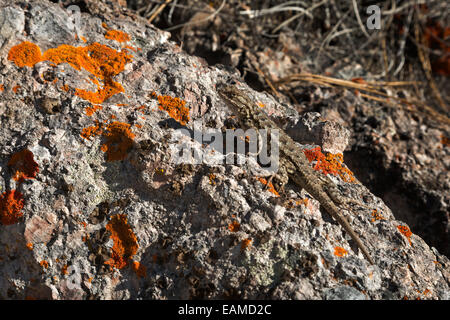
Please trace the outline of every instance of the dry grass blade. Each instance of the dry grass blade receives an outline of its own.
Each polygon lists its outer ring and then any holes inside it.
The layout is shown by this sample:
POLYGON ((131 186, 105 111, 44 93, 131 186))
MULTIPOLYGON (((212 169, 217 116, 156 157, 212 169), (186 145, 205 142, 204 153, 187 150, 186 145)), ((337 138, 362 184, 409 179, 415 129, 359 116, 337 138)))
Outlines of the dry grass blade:
POLYGON ((250 18, 256 18, 265 15, 272 14, 285 11, 298 11, 309 16, 310 18, 314 17, 306 10, 302 8, 297 6, 296 7, 281 5, 279 5, 268 9, 256 10, 246 10, 238 12, 242 15, 246 15, 250 18))
POLYGON ((311 79, 331 84, 343 86, 366 91, 372 90, 376 90, 377 88, 389 86, 409 86, 418 83, 414 81, 410 81, 376 82, 361 81, 363 83, 354 81, 346 80, 319 75, 307 73, 302 73, 300 74, 294 74, 287 77, 281 79, 275 83, 276 85, 285 84, 290 82, 303 80, 307 79, 311 79))
POLYGON ((172 0, 166 0, 165 3, 161 4, 152 15, 148 20, 149 23, 151 23, 162 11, 172 0))
POLYGON ((268 76, 256 65, 252 64, 257 71, 260 75, 264 79, 266 83, 270 88, 275 95, 276 96, 278 97, 279 95, 279 93, 268 76))
POLYGON ((295 74, 281 79, 273 84, 276 86, 284 85, 286 84, 299 81, 309 82, 314 84, 328 87, 339 86, 372 93, 384 98, 360 93, 364 97, 388 104, 390 104, 390 100, 395 100, 407 106, 407 111, 420 112, 432 116, 439 121, 446 124, 450 124, 450 118, 438 112, 421 101, 416 99, 407 99, 401 98, 387 94, 379 90, 380 89, 386 87, 411 86, 417 85, 418 83, 414 81, 375 82, 365 82, 361 83, 352 81, 307 73, 303 73, 299 74, 295 74), (414 105, 423 109, 424 110, 416 110, 409 107, 414 105))
POLYGON ((313 10, 323 5, 328 2, 328 0, 324 0, 319 3, 316 4, 294 16, 288 19, 279 25, 279 26, 272 30, 272 34, 276 33, 279 30, 293 21, 304 15, 306 15, 312 19, 313 17, 311 13, 313 10))
POLYGON ((367 31, 362 22, 361 18, 359 14, 358 6, 357 5, 356 0, 352 0, 354 11, 359 25, 361 29, 361 30, 368 39, 370 37, 367 31))

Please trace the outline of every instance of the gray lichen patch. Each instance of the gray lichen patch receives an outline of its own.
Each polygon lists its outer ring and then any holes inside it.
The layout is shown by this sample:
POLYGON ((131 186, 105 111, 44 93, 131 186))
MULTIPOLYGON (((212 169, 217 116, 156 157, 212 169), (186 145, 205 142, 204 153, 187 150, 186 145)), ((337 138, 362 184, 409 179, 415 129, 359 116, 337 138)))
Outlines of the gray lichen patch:
MULTIPOLYGON (((44 0, 33 0, 23 7, 16 1, 0 1, 0 76, 5 89, 0 92, 0 193, 16 188, 23 194, 23 215, 17 224, 0 227, 0 299, 42 298, 63 299, 222 299, 226 298, 265 299, 350 299, 416 298, 421 291, 420 298, 449 299, 449 261, 414 234, 408 238, 397 228, 404 223, 395 219, 387 206, 362 185, 344 182, 339 176, 332 179, 341 191, 352 198, 362 199, 369 208, 357 207, 346 215, 377 261, 377 266, 370 266, 339 225, 321 209, 319 203, 294 185, 288 183, 276 196, 259 179, 267 173, 255 160, 244 165, 217 163, 173 163, 171 151, 181 135, 193 148, 214 153, 204 140, 194 138, 194 121, 201 121, 208 129, 220 132, 232 125, 231 112, 216 92, 215 85, 230 79, 239 80, 235 75, 216 67, 209 67, 197 57, 189 56, 168 39, 169 34, 154 28, 138 17, 132 19, 107 1, 91 2, 91 13, 83 12, 77 33, 64 24, 69 16, 64 8, 44 0), (109 29, 127 31, 132 59, 113 80, 122 85, 124 90, 106 100, 89 116, 86 111, 93 103, 76 94, 76 89, 96 90, 87 70, 77 70, 67 63, 56 65, 42 61, 31 67, 20 68, 6 58, 11 47, 25 40, 36 44, 44 51, 65 44, 81 47, 97 42, 119 52, 125 44, 105 38, 106 29, 101 22, 106 22, 109 29), (27 146, 40 168, 36 178, 15 183, 8 162, 11 155, 27 146), (159 108, 158 95, 182 99, 189 110, 190 121, 183 125, 159 108), (108 161, 108 147, 116 151, 120 158, 108 161), (116 122, 114 135, 106 128, 116 122), (337 246, 346 254, 335 254, 337 246), (31 32, 22 34, 25 24, 31 32), (18 83, 21 92, 12 90, 18 83), (380 214, 375 218, 373 208, 380 214)), ((348 133, 340 126, 320 127, 312 114, 301 118, 319 139, 307 143, 328 143, 330 150, 344 150, 348 133)), ((280 119, 287 118, 297 124, 301 117, 292 109, 279 103, 271 96, 246 88, 255 101, 265 104, 280 119)), ((218 160, 225 157, 219 150, 214 150, 218 160)))

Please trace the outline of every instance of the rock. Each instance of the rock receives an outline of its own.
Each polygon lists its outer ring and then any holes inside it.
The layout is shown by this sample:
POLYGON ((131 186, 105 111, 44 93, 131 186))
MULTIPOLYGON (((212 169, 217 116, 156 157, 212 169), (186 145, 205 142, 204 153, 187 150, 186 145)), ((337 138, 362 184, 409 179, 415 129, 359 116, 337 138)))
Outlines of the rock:
POLYGON ((348 286, 340 286, 342 287, 335 288, 328 290, 325 294, 325 299, 328 300, 366 300, 364 294, 353 288, 348 286))
POLYGON ((321 146, 323 151, 335 154, 343 153, 348 144, 350 133, 348 129, 336 122, 328 121, 324 121, 321 118, 319 113, 305 113, 297 124, 287 129, 287 132, 297 141, 304 144, 315 144, 321 146))
MULTIPOLYGON (((215 84, 233 80, 270 114, 279 119, 297 124, 301 119, 296 111, 267 94, 251 90, 236 74, 217 67, 209 67, 199 58, 188 55, 168 39, 168 33, 158 30, 109 1, 86 1, 86 12, 80 12, 80 23, 74 28, 67 22, 74 16, 63 7, 48 1, 32 0, 24 5, 23 1, 0 1, 1 79, 4 90, 0 92, 0 184, 3 193, 14 189, 23 196, 23 214, 14 225, 0 225, 0 299, 222 299, 226 298, 255 299, 265 298, 288 299, 448 299, 450 261, 430 247, 404 223, 395 219, 390 209, 358 181, 346 181, 340 174, 330 176, 344 195, 364 202, 365 206, 355 206, 347 216, 377 263, 371 267, 333 218, 320 211, 319 203, 290 183, 277 194, 254 173, 264 172, 255 161, 242 164, 220 162, 225 156, 203 133, 220 139, 224 130, 234 125, 231 112, 217 94, 215 84), (38 173, 16 182, 9 162, 12 155, 26 147, 39 167, 38 173), (25 42, 32 52, 41 51, 42 59, 34 64, 28 55, 9 55, 11 49, 25 42), (174 151, 190 151, 194 163, 176 162, 174 151), (207 130, 199 130, 195 123, 200 121, 207 130)), ((347 143, 345 127, 330 122, 311 126, 319 139, 308 142, 341 153, 347 143)), ((9 197, 1 196, 0 214, 6 214, 20 207, 9 197)), ((346 168, 336 157, 332 168, 346 168)), ((16 168, 27 167, 31 162, 24 161, 16 168)))

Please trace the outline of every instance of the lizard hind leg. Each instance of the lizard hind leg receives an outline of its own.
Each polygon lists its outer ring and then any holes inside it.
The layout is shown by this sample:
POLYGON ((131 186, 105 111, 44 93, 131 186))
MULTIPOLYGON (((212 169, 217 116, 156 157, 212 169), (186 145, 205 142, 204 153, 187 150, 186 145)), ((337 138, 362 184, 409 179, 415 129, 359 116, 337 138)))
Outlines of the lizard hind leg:
POLYGON ((267 182, 265 185, 264 190, 268 190, 271 183, 275 188, 275 189, 280 191, 284 190, 284 186, 288 183, 289 178, 288 174, 286 170, 283 166, 278 167, 278 171, 272 174, 267 178, 267 182))
POLYGON ((284 186, 288 183, 289 177, 288 173, 285 167, 284 166, 280 166, 275 174, 270 177, 275 179, 273 179, 279 189, 284 189, 284 186))

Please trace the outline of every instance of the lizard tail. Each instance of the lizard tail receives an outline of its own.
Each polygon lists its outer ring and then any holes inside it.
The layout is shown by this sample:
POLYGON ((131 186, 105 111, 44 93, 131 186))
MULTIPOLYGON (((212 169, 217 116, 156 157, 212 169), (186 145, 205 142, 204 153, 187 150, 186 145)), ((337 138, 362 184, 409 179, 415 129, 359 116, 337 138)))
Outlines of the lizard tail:
POLYGON ((365 246, 361 241, 357 234, 354 232, 346 218, 344 217, 340 214, 335 214, 337 215, 332 215, 337 221, 340 225, 344 227, 345 231, 350 234, 351 238, 355 241, 357 245, 361 250, 368 261, 373 265, 375 265, 375 264, 371 256, 365 246))

